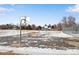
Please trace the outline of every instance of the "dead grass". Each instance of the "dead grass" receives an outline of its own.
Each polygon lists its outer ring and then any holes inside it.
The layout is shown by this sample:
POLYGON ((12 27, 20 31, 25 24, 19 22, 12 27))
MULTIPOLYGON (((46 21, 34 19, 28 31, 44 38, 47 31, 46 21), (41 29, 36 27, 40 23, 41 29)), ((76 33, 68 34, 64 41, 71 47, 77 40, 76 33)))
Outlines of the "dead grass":
POLYGON ((17 54, 13 51, 0 51, 0 55, 15 55, 17 54))
POLYGON ((64 42, 70 45, 72 45, 76 47, 79 47, 79 39, 66 39, 64 42))

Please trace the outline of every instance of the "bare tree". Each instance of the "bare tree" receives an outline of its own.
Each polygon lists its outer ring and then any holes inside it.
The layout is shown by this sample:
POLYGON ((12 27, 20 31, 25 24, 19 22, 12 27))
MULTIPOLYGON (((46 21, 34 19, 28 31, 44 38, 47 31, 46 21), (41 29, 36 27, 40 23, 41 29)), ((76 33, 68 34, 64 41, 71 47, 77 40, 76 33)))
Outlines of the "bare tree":
POLYGON ((67 27, 67 17, 63 17, 62 22, 61 20, 62 26, 63 27, 67 27))
POLYGON ((62 29, 62 25, 63 24, 59 23, 57 25, 58 30, 61 31, 62 29))
POLYGON ((75 18, 76 17, 70 16, 68 18, 68 24, 69 26, 73 26, 76 25, 75 18))

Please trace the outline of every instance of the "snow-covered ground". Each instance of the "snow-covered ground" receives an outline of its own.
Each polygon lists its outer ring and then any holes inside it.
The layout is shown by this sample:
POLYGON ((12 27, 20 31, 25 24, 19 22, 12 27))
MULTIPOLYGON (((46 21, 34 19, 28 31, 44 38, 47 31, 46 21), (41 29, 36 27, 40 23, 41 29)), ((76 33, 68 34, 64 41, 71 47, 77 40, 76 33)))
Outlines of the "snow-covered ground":
MULTIPOLYGON (((20 34, 20 30, 0 30, 0 37, 4 36, 8 36, 19 35, 20 34)), ((22 33, 23 34, 29 33, 28 32, 23 30, 22 33)))
POLYGON ((34 55, 79 55, 79 50, 75 49, 71 49, 63 50, 59 50, 48 48, 43 48, 31 47, 26 47, 18 48, 6 46, 0 46, 0 51, 13 51, 17 53, 18 54, 27 55, 25 54, 34 55))
POLYGON ((63 31, 42 31, 44 32, 41 31, 40 33, 46 33, 47 35, 45 36, 52 37, 61 37, 65 38, 66 37, 72 37, 74 36, 61 32, 63 31))
MULTIPOLYGON (((50 36, 59 37, 72 37, 74 36, 61 32, 63 31, 41 31, 37 34, 39 35, 46 34, 45 36, 47 36, 52 37, 50 36)), ((0 30, 0 37, 3 36, 8 36, 19 35, 20 33, 20 31, 18 30, 0 30)), ((33 31, 22 31, 22 34, 26 34, 31 32, 33 31)))
MULTIPOLYGON (((58 50, 49 48, 45 48, 31 47, 19 47, 19 48, 7 46, 0 46, 0 51, 14 51, 18 54, 22 54, 23 56, 23 54, 36 55, 61 55, 66 54, 66 55, 70 54, 71 55, 75 54, 79 54, 79 50, 77 49, 72 49, 62 50, 58 50)), ((44 36, 47 37, 64 37, 62 38, 68 37, 72 37, 74 36, 61 32, 63 31, 39 31, 37 35, 40 35, 38 36, 45 34, 44 36)), ((0 37, 4 36, 8 36, 19 35, 20 34, 19 30, 0 30, 0 37)), ((22 34, 26 34, 31 32, 33 31, 22 31, 22 34)), ((5 44, 8 42, 3 42, 5 43, 1 42, 0 44, 5 44)))

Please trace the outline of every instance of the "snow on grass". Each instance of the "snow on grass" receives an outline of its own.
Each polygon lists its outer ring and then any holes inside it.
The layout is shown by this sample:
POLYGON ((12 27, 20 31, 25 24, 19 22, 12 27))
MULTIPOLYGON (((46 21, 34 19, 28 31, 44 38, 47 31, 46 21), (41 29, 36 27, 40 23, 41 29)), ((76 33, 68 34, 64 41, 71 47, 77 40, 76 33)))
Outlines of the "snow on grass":
POLYGON ((74 36, 61 32, 63 31, 46 31, 48 32, 44 31, 39 33, 42 34, 40 33, 45 34, 43 33, 47 34, 44 36, 49 37, 64 37, 62 38, 68 37, 72 37, 74 36))
MULTIPOLYGON (((45 34, 44 36, 46 36, 46 37, 48 36, 51 37, 51 36, 54 36, 54 37, 73 37, 72 35, 66 34, 61 31, 39 31, 39 33, 37 35, 39 36, 45 34)), ((13 36, 13 35, 19 35, 20 34, 20 31, 19 30, 0 30, 0 36, 13 36)), ((28 31, 26 30, 24 31, 24 30, 22 30, 22 34, 27 34, 27 33, 33 32, 33 31, 28 31)), ((35 31, 34 31, 35 32, 35 31)))
POLYGON ((75 49, 62 50, 58 50, 49 48, 43 48, 31 47, 22 47, 18 48, 6 46, 0 46, 0 51, 14 51, 18 54, 23 54, 36 55, 75 55, 79 54, 79 50, 75 49))
POLYGON ((0 44, 7 44, 9 42, 0 42, 0 44))
MULTIPOLYGON (((20 35, 20 30, 0 30, 0 37, 5 36, 11 36, 16 35, 20 35)), ((27 34, 28 32, 24 30, 22 30, 22 34, 27 34)))

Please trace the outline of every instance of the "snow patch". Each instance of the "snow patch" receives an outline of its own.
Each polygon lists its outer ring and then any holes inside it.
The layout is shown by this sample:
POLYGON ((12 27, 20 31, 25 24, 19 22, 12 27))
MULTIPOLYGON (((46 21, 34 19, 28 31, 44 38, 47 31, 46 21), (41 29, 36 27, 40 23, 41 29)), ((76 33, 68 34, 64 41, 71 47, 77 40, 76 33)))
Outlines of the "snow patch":
POLYGON ((6 46, 0 46, 0 51, 14 51, 18 54, 23 54, 36 55, 78 55, 79 54, 79 50, 75 49, 62 50, 58 50, 49 48, 43 48, 31 47, 24 47, 20 48, 22 47, 18 48, 6 46))

